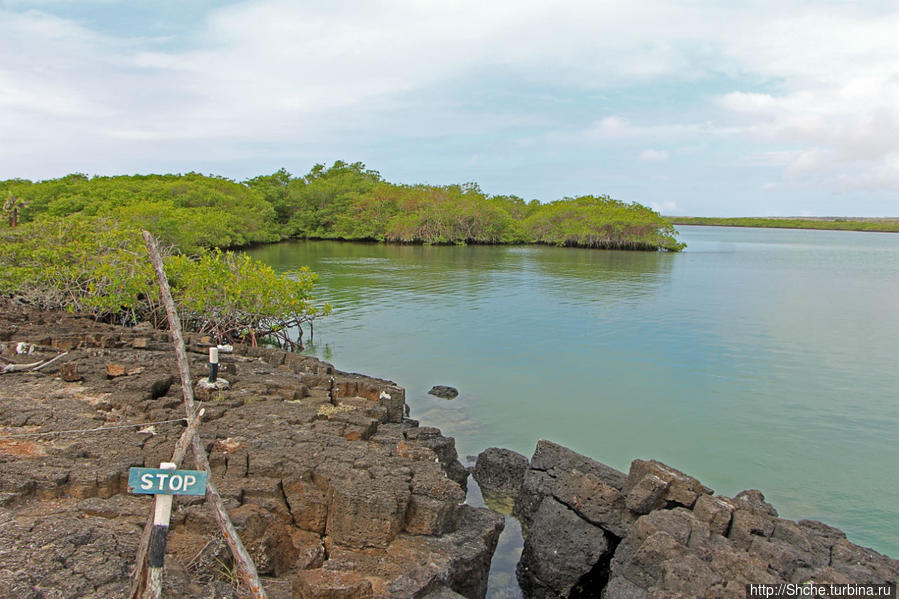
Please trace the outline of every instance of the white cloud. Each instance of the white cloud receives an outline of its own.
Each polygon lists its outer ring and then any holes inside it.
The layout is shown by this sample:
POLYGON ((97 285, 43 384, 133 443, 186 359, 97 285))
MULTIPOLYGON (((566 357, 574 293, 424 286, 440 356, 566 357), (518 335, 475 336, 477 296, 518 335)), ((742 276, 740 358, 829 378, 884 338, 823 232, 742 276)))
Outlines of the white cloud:
MULTIPOLYGON (((891 189, 899 188, 899 174, 891 166, 899 155, 899 69, 895 74, 881 76, 849 77, 844 81, 812 90, 802 90, 779 95, 731 93, 719 98, 719 104, 747 126, 747 132, 752 138, 767 143, 787 144, 800 149, 783 153, 785 173, 790 174, 818 174, 831 183, 838 177, 845 189, 853 186, 846 182, 855 178, 861 187, 869 187, 871 181, 878 180, 891 189)), ((899 66, 899 51, 896 59, 899 66)))
POLYGON ((647 162, 662 162, 667 161, 669 157, 669 153, 665 150, 647 149, 642 151, 639 157, 640 161, 647 162))
MULTIPOLYGON (((238 160, 261 151, 314 154, 327 144, 369 144, 388 135, 418 140, 504 133, 509 147, 535 152, 572 143, 614 147, 619 143, 648 162, 669 157, 659 146, 701 144, 712 138, 749 142, 787 177, 819 177, 847 188, 892 189, 899 187, 899 88, 899 10, 893 2, 854 4, 786 0, 749 3, 670 2, 655 0, 629 4, 575 0, 432 2, 428 0, 305 3, 265 0, 214 7, 188 40, 166 46, 149 37, 101 35, 85 24, 51 15, 56 2, 41 2, 43 12, 27 9, 24 2, 5 2, 0 9, 0 177, 40 173, 45 164, 67 164, 67 171, 118 161, 136 169, 156 156, 190 159, 200 153, 238 160), (630 110, 610 109, 598 98, 595 115, 581 116, 580 126, 567 110, 566 98, 580 93, 606 98, 633 87, 649 97, 653 116, 645 114, 646 96, 630 110), (520 110, 512 101, 486 108, 471 99, 479 91, 500 93, 517 84, 540 90, 548 112, 520 110), (701 97, 687 97, 690 83, 726 78, 734 82, 733 90, 709 104, 701 97), (666 96, 652 99, 652 84, 679 91, 669 107, 666 96)), ((488 154, 475 147, 463 151, 487 164, 488 154)))
POLYGON ((792 172, 797 173, 801 173, 813 171, 819 169, 825 164, 829 162, 825 153, 821 150, 817 148, 813 148, 801 152, 796 155, 789 167, 792 172))
POLYGON ((650 204, 650 207, 657 212, 664 215, 669 215, 677 213, 679 209, 677 203, 674 201, 664 201, 662 202, 654 202, 650 204))
MULTIPOLYGON (((572 143, 594 145, 603 143, 658 142, 683 142, 687 140, 695 141, 714 136, 730 135, 735 132, 730 129, 708 123, 687 122, 683 123, 635 124, 620 116, 608 116, 591 123, 583 129, 550 131, 545 137, 551 142, 568 144, 572 143)), ((649 154, 652 158, 661 159, 660 155, 649 154)), ((654 152, 662 151, 650 150, 654 152)))
POLYGON ((609 116, 594 122, 584 133, 586 137, 593 139, 597 139, 620 138, 625 137, 632 133, 632 129, 626 120, 620 117, 614 116, 609 116))
POLYGON ((726 108, 741 113, 755 114, 769 111, 775 106, 775 100, 770 94, 739 92, 730 92, 719 98, 719 102, 726 108))

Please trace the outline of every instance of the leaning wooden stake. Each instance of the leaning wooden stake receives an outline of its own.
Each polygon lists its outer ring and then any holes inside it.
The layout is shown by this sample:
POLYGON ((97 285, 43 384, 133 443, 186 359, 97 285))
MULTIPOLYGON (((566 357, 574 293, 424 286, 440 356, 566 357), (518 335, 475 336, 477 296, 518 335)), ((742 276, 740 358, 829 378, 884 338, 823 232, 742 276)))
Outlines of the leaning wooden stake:
MULTIPOLYGON (((132 577, 132 583, 128 599, 139 599, 147 576, 147 560, 151 536, 154 524, 154 514, 151 513, 146 523, 139 543, 135 571, 132 577)), ((171 461, 179 468, 185 456, 188 447, 198 428, 205 411, 202 407, 179 437, 174 450, 171 461)))
MULTIPOLYGON (((158 251, 155 240, 149 232, 143 231, 143 236, 155 272, 173 341, 181 378, 185 409, 188 418, 192 418, 194 413, 194 399, 186 350, 181 331, 180 321, 177 315, 161 257, 158 251)), ((248 587, 252 597, 259 599, 266 599, 266 594, 259 578, 255 565, 241 541, 226 511, 222 500, 210 477, 207 484, 206 498, 221 529, 225 540, 229 547, 241 577, 248 587)), ((207 455, 199 434, 194 434, 191 441, 196 469, 210 471, 207 455)))

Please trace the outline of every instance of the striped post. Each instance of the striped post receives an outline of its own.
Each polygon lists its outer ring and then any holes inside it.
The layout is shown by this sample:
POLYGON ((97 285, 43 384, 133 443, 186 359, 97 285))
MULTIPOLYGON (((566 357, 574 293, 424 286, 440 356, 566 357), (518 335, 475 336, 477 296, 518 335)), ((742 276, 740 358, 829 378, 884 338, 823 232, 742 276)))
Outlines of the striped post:
POLYGON ((212 383, 216 382, 219 366, 219 351, 217 347, 209 347, 209 372, 208 381, 212 383))
MULTIPOLYGON (((162 597, 162 587, 164 564, 167 536, 171 513, 173 498, 172 494, 155 494, 154 520, 148 555, 148 580, 145 598, 158 599, 162 597)), ((177 467, 175 463, 167 462, 162 462, 159 469, 173 470, 177 467)))

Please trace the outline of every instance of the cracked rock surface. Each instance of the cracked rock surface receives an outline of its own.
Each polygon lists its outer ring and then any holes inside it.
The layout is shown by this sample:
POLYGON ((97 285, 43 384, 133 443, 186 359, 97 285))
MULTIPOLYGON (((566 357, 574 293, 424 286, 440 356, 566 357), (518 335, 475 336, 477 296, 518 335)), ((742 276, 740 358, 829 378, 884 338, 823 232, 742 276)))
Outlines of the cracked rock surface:
MULTIPOLYGON (((209 455, 211 475, 271 597, 484 597, 490 560, 504 521, 497 513, 464 505, 467 472, 457 459, 454 441, 405 417, 404 390, 392 382, 340 371, 312 357, 270 349, 236 346, 233 355, 221 355, 221 375, 232 383, 228 391, 196 392, 206 411, 200 431, 209 455)), ((139 327, 124 329, 69 315, 11 310, 0 317, 0 350, 8 362, 28 363, 69 351, 68 356, 38 372, 15 372, 0 379, 0 597, 118 597, 127 591, 140 533, 152 505, 152 497, 129 494, 126 481, 131 466, 155 467, 168 460, 184 425, 184 412, 176 364, 167 333, 139 327), (81 434, 38 435, 49 432, 139 424, 145 425, 81 434), (19 341, 35 346, 31 355, 15 354, 19 341)), ((239 597, 229 552, 202 497, 177 496, 173 510, 166 555, 166 586, 170 597, 239 597)), ((193 382, 206 375, 206 354, 211 339, 186 335, 193 382)), ((181 468, 195 467, 189 453, 181 468)))

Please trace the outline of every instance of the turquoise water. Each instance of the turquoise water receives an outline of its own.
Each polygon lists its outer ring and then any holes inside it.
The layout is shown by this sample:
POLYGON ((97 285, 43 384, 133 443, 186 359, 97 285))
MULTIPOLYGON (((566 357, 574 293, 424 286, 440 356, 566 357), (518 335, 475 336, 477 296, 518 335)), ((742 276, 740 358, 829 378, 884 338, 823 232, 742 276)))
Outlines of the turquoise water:
POLYGON ((406 388, 412 416, 456 438, 460 456, 473 455, 490 446, 507 447, 530 456, 538 438, 551 439, 626 472, 633 458, 657 458, 698 478, 721 494, 732 495, 746 488, 759 488, 785 517, 818 519, 843 529, 853 541, 896 557, 899 552, 899 234, 695 227, 678 227, 689 248, 681 254, 604 251, 543 247, 429 247, 330 242, 293 242, 253 249, 250 253, 282 270, 306 264, 321 275, 317 294, 335 305, 334 315, 316 323, 315 342, 306 349, 340 368, 392 379, 406 388), (425 394, 434 383, 456 386, 462 395, 451 402, 425 394))

